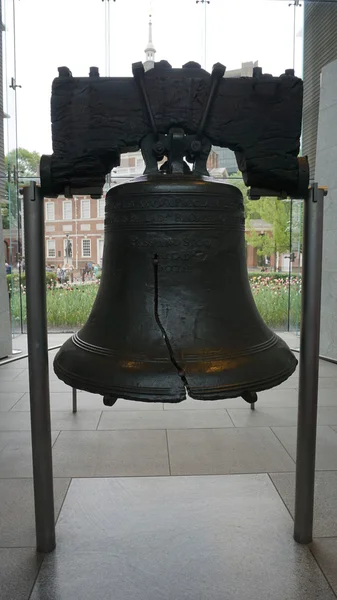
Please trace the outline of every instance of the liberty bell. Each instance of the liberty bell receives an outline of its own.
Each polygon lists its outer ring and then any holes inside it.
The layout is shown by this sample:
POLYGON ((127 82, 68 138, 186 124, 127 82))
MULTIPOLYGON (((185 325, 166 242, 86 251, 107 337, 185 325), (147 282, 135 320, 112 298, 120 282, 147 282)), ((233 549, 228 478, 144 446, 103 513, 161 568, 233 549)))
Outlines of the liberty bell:
POLYGON ((200 130, 197 135, 187 135, 181 128, 174 128, 164 136, 155 131, 144 139, 141 146, 146 165, 145 174, 130 182, 117 185, 107 193, 105 212, 105 235, 102 276, 97 296, 87 323, 62 346, 55 358, 54 369, 58 377, 74 388, 103 395, 105 405, 113 405, 118 398, 150 402, 178 403, 188 396, 201 400, 214 400, 241 396, 252 405, 257 399, 257 392, 279 385, 295 371, 297 361, 285 342, 267 327, 258 312, 250 288, 246 266, 244 205, 241 191, 234 186, 209 178, 205 164, 211 146, 200 130), (158 172, 158 164, 165 156, 167 160, 158 172))
POLYGON ((55 358, 54 369, 59 378, 72 387, 103 395, 108 405, 119 397, 150 402, 179 402, 185 399, 187 391, 191 398, 210 400, 240 396, 252 402, 256 399, 255 392, 277 386, 294 372, 297 361, 285 343, 267 327, 258 313, 250 288, 246 266, 244 230, 245 226, 243 199, 240 189, 204 176, 197 177, 193 174, 161 173, 157 175, 146 175, 111 189, 106 197, 105 238, 102 275, 97 297, 88 320, 82 329, 64 344, 55 358))

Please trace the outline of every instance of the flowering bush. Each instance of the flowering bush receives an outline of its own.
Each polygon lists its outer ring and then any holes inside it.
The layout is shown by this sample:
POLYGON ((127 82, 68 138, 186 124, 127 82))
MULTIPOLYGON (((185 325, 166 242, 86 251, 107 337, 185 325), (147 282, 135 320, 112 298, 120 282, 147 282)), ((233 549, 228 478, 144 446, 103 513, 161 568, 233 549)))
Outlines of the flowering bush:
MULTIPOLYGON (((19 289, 20 277, 18 272, 6 275, 8 290, 11 294, 15 289, 19 289)), ((47 286, 51 286, 56 285, 57 282, 56 273, 52 272, 46 272, 45 274, 47 286)), ((25 286, 26 282, 26 273, 21 271, 21 286, 25 286)))
POLYGON ((250 283, 253 296, 258 309, 262 317, 268 326, 274 329, 282 329, 288 324, 288 311, 289 313, 289 322, 292 327, 298 326, 300 318, 301 298, 301 289, 302 283, 301 276, 296 276, 286 277, 274 277, 257 275, 250 277, 250 283))
MULTIPOLYGON (((259 312, 267 325, 273 329, 284 329, 288 322, 288 311, 290 299, 290 323, 293 327, 299 325, 301 298, 301 276, 291 276, 289 285, 289 278, 284 276, 278 277, 273 274, 256 274, 249 277, 252 293, 259 312)), ((97 294, 99 279, 84 283, 72 283, 56 284, 53 280, 47 284, 47 307, 48 325, 50 329, 63 330, 76 330, 86 322, 97 294)), ((11 305, 13 318, 19 321, 20 315, 20 299, 18 293, 12 295, 11 305)), ((26 321, 25 286, 22 286, 23 317, 26 321)))

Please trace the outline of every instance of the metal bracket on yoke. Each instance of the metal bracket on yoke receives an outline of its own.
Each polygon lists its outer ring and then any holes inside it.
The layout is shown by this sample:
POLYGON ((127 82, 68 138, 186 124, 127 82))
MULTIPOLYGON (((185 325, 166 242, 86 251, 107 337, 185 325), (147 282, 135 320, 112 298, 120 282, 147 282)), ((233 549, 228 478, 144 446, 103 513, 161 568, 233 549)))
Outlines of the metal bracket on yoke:
POLYGON ((166 156, 167 160, 161 167, 161 171, 172 173, 187 173, 191 171, 188 162, 193 164, 192 172, 202 175, 208 175, 206 164, 211 148, 211 143, 203 134, 204 129, 218 88, 226 68, 218 62, 213 67, 210 80, 210 87, 204 112, 195 135, 187 135, 183 129, 178 127, 172 127, 167 135, 159 133, 154 117, 145 84, 145 72, 142 62, 132 64, 133 74, 139 93, 143 107, 146 113, 153 133, 144 137, 140 144, 142 153, 146 165, 145 174, 154 174, 158 172, 158 163, 166 156))
POLYGON ((283 190, 272 190, 251 186, 248 192, 248 198, 251 200, 258 200, 262 197, 275 197, 281 200, 284 200, 289 197, 293 199, 308 199, 310 187, 308 187, 309 175, 309 166, 306 157, 298 157, 298 164, 299 168, 298 173, 298 178, 297 189, 291 193, 288 193, 283 190))

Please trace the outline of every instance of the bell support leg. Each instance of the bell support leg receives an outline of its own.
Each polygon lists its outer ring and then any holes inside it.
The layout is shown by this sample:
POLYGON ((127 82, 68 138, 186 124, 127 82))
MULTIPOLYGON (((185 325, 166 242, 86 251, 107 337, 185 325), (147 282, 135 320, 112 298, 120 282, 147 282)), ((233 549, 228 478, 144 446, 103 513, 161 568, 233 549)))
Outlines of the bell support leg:
POLYGON ((55 529, 53 483, 51 429, 49 383, 46 296, 45 264, 44 207, 44 199, 40 189, 34 181, 23 190, 24 205, 25 254, 26 270, 27 331, 28 337, 29 388, 30 392, 31 428, 36 535, 37 551, 47 553, 55 549, 55 529))
POLYGON ((317 415, 318 393, 320 326, 322 261, 323 233, 323 201, 327 191, 314 183, 310 189, 309 196, 304 202, 302 290, 302 305, 300 351, 297 443, 295 510, 294 539, 301 544, 309 544, 312 540, 314 503, 317 415))
POLYGON ((77 390, 76 388, 72 388, 72 404, 73 408, 72 411, 73 413, 77 413, 77 390))

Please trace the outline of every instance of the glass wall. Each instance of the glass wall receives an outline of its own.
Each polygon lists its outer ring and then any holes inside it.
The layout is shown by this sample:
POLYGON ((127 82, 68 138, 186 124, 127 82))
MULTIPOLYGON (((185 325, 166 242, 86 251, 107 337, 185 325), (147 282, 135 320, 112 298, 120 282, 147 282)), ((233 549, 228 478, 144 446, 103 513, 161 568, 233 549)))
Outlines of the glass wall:
MULTIPOLYGON (((290 6, 288 1, 258 0, 213 0, 206 2, 171 0, 169 4, 154 0, 150 9, 148 0, 87 0, 83 3, 60 0, 2 0, 5 30, 3 36, 5 152, 7 156, 8 179, 7 183, 8 217, 5 223, 8 262, 13 275, 10 285, 13 334, 25 330, 24 261, 22 223, 23 219, 19 189, 28 179, 38 176, 38 155, 51 153, 50 98, 52 81, 58 74, 58 67, 67 65, 75 76, 87 76, 91 65, 97 66, 102 76, 130 76, 132 62, 143 61, 150 69, 152 60, 166 59, 177 68, 193 59, 210 71, 215 62, 226 64, 226 77, 252 76, 253 66, 262 66, 263 72, 279 75, 289 68, 295 68, 295 75, 302 76, 303 6, 290 6), (149 48, 149 35, 154 47, 149 48)), ((264 319, 273 329, 298 331, 300 319, 302 204, 299 200, 281 202, 273 197, 249 202, 233 153, 226 149, 213 148, 209 163, 210 175, 239 186, 245 196, 247 267, 255 300, 264 319)), ((77 196, 73 198, 46 199, 45 211, 46 227, 46 262, 49 328, 55 331, 71 331, 78 328, 86 319, 96 293, 101 271, 104 232, 103 228, 104 200, 77 196)), ((141 173, 144 167, 140 152, 122 157, 121 166, 111 173, 106 188, 141 173)))
POLYGON ((7 278, 10 297, 10 305, 12 332, 14 336, 23 332, 24 276, 22 262, 23 241, 22 236, 22 214, 21 197, 19 191, 20 174, 18 157, 17 96, 20 85, 17 79, 17 68, 16 3, 12 0, 3 0, 2 5, 3 35, 2 39, 3 61, 3 105, 4 119, 3 123, 5 160, 4 200, 2 204, 3 227, 7 278))

